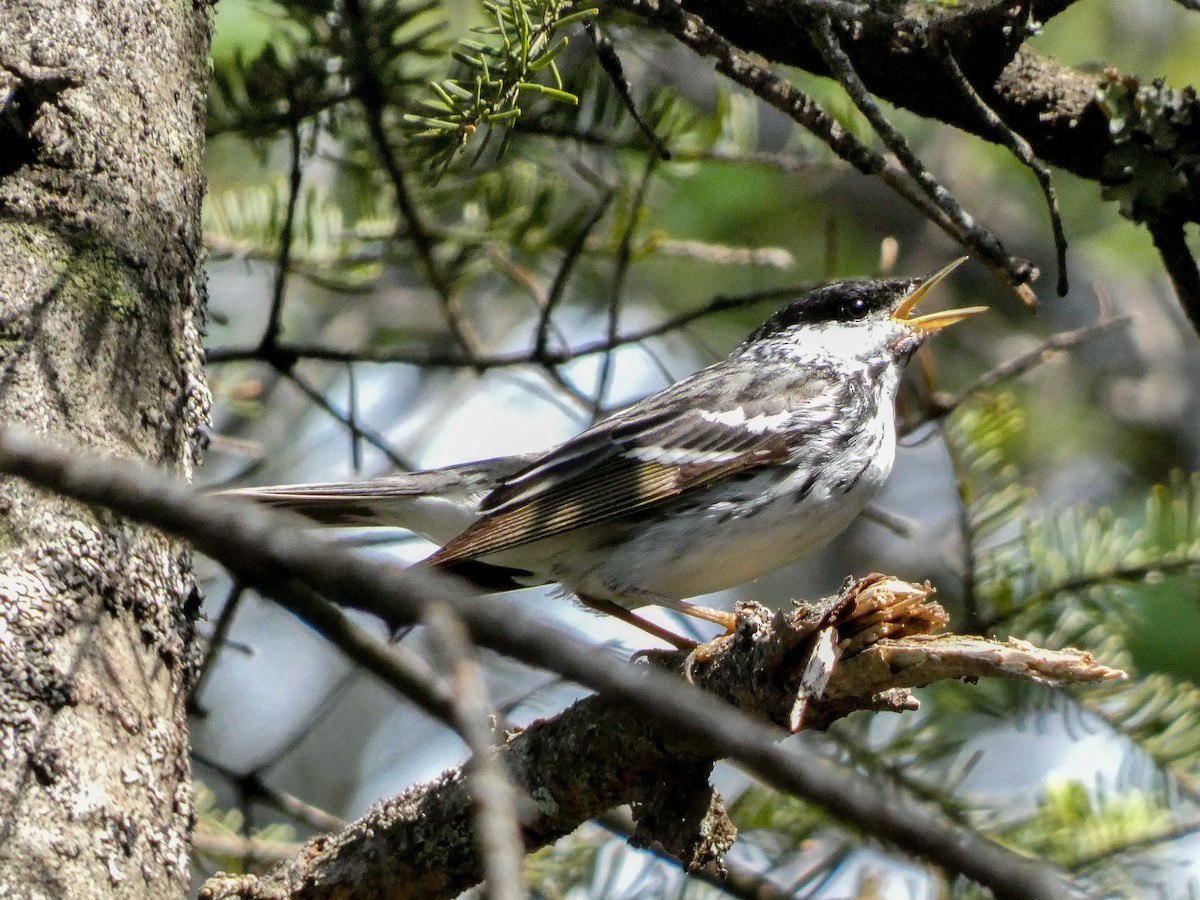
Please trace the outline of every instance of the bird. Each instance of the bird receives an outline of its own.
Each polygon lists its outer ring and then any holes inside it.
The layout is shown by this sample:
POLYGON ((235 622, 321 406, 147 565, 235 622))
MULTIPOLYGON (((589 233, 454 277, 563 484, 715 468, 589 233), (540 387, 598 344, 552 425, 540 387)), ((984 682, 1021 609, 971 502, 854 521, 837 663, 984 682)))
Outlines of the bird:
POLYGON ((681 648, 696 644, 634 613, 643 606, 661 606, 734 630, 737 614, 690 603, 689 599, 745 583, 809 555, 845 529, 876 494, 892 470, 896 447, 895 404, 902 371, 916 350, 934 333, 986 310, 976 306, 916 315, 916 306, 963 261, 965 256, 922 278, 845 280, 816 288, 787 303, 724 359, 616 413, 547 451, 350 482, 268 486, 223 492, 296 512, 323 525, 403 527, 440 547, 418 565, 459 574, 488 592, 554 582, 595 611, 613 615, 681 648))

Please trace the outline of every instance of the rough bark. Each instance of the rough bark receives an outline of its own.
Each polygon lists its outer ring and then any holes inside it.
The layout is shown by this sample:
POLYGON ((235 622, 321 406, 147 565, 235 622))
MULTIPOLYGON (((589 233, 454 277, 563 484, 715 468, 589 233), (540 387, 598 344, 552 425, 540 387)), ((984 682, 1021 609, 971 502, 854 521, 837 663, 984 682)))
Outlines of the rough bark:
MULTIPOLYGON (((8 0, 0 6, 0 420, 191 476, 208 407, 199 346, 203 291, 199 277, 202 132, 210 32, 210 6, 188 0, 8 0)), ((188 836, 192 813, 184 704, 194 665, 192 623, 197 604, 188 549, 158 532, 5 479, 0 484, 0 894, 6 897, 179 897, 188 887, 188 836)))

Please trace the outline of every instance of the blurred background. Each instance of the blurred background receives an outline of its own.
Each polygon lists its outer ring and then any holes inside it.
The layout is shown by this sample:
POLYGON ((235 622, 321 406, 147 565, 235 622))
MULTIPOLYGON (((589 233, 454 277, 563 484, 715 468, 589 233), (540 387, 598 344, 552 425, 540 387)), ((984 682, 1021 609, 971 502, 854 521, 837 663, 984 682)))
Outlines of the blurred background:
MULTIPOLYGON (((336 9, 326 4, 222 0, 217 10, 206 210, 214 430, 202 479, 207 487, 351 479, 551 447, 603 415, 721 358, 793 293, 831 278, 926 274, 964 251, 879 181, 866 178, 671 39, 622 18, 602 18, 640 111, 672 156, 656 160, 581 33, 554 60, 575 106, 548 94, 525 97, 514 129, 470 136, 463 151, 442 162, 411 120, 383 117, 406 172, 444 289, 432 285, 373 135, 370 115, 343 101, 351 48, 336 46, 336 9), (552 364, 530 359, 542 321, 552 364)), ((945 333, 913 364, 901 414, 909 429, 875 518, 863 518, 818 556, 704 603, 752 598, 773 606, 833 592, 847 576, 877 571, 935 584, 956 630, 1083 647, 1136 675, 1121 687, 1072 691, 1003 684, 946 684, 922 691, 920 713, 849 717, 828 732, 791 738, 809 751, 877 772, 1012 846, 1053 859, 1105 896, 1200 896, 1200 652, 1196 470, 1200 451, 1200 348, 1145 231, 1123 218, 1093 183, 1055 172, 1069 248, 1070 293, 1054 296, 1054 250, 1044 200, 1031 173, 1002 148, 890 107, 887 114, 974 219, 1042 269, 1036 310, 977 260, 961 268, 929 308, 984 303, 991 313, 945 333), (1028 355, 1016 374, 963 397, 982 377, 1028 355), (948 416, 933 416, 947 398, 964 400, 948 416)), ((201 833, 237 832, 284 843, 305 838, 331 817, 354 818, 372 804, 463 760, 462 742, 342 657, 303 623, 204 564, 207 664, 192 705, 196 776, 208 791, 201 833), (281 812, 289 794, 316 809, 281 812)), ((969 897, 973 889, 837 825, 820 810, 772 793, 731 769, 718 772, 741 834, 730 861, 802 897, 969 897)), ((1200 16, 1166 0, 1077 3, 1030 41, 1033 49, 1083 69, 1115 68, 1179 87, 1200 83, 1200 16)), ((588 827, 529 860, 535 896, 615 898, 723 896, 599 827, 588 827)), ((451 62, 445 49, 485 20, 481 5, 449 1, 421 6, 379 2, 371 14, 396 53, 379 52, 377 75, 400 109, 417 109, 451 62)), ((654 640, 539 588, 480 600, 518 605, 603 648, 617 666, 654 640)), ((516 725, 556 712, 582 692, 545 674, 484 653, 492 701, 516 725)), ((800 71, 787 76, 873 147, 871 131, 838 86, 800 71)), ((398 530, 331 535, 407 564, 432 547, 398 530)), ((197 875, 254 863, 212 852, 198 858, 197 875)), ((698 626, 650 613, 683 633, 698 626)))

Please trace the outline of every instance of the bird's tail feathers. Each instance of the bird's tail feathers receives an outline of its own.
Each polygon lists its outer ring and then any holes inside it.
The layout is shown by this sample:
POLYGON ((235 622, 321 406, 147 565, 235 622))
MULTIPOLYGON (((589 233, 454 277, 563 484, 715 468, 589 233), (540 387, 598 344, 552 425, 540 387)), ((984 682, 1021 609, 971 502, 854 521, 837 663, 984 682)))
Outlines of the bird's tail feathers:
POLYGON ((322 525, 338 527, 367 526, 404 528, 440 544, 449 540, 478 518, 479 503, 503 476, 525 464, 523 459, 514 457, 492 460, 412 473, 404 473, 357 481, 278 485, 222 491, 219 495, 255 501, 272 507, 290 510, 322 525))

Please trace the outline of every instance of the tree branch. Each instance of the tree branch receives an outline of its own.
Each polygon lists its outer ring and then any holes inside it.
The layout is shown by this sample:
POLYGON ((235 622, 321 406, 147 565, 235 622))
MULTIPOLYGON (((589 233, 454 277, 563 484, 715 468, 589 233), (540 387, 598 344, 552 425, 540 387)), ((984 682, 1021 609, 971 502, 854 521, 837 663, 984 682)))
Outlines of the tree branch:
MULTIPOLYGON (((762 100, 787 115, 828 146, 830 150, 864 174, 877 176, 893 190, 959 243, 974 250, 987 262, 1002 273, 1026 303, 1033 303, 1035 298, 1029 284, 1037 278, 1039 272, 1029 261, 1008 255, 996 237, 977 227, 961 211, 953 212, 958 206, 942 190, 943 202, 935 201, 925 188, 915 183, 903 166, 873 151, 840 124, 813 99, 751 54, 746 53, 706 21, 672 0, 612 0, 615 4, 641 14, 701 55, 714 57, 718 71, 752 91, 762 100)), ((788 24, 793 30, 804 27, 793 20, 788 24)))
MULTIPOLYGON (((998 136, 980 116, 975 102, 945 89, 945 46, 951 49, 980 97, 1009 127, 1026 138, 1038 158, 1096 182, 1102 180, 1105 158, 1116 146, 1096 94, 1103 76, 1074 69, 1022 46, 1031 33, 1023 4, 973 3, 950 6, 935 4, 900 4, 900 15, 875 4, 871 15, 861 17, 842 44, 870 93, 893 104, 992 141, 998 136), (922 19, 908 16, 919 7, 922 19)), ((761 0, 752 4, 743 0, 685 0, 683 8, 704 18, 707 24, 742 49, 756 53, 769 60, 827 76, 828 71, 804 26, 824 10, 782 0, 761 0)), ((1042 23, 1070 6, 1071 2, 1034 2, 1032 17, 1042 23)), ((634 0, 609 0, 610 5, 631 8, 634 0)), ((1190 143, 1186 135, 1180 134, 1181 147, 1190 143)), ((1187 218, 1194 220, 1199 211, 1193 207, 1187 218)))
POLYGON ((454 727, 472 754, 463 767, 464 784, 473 801, 473 828, 474 842, 482 859, 481 869, 486 887, 484 894, 485 900, 524 900, 523 845, 518 822, 518 798, 503 762, 495 752, 502 742, 495 713, 489 704, 483 677, 475 658, 474 649, 460 620, 442 603, 426 608, 423 619, 429 643, 446 679, 452 687, 454 699, 454 727))
MULTIPOLYGON (((697 685, 733 704, 778 723, 794 721, 801 706, 806 727, 822 727, 856 709, 911 709, 917 706, 908 689, 948 678, 996 677, 1063 682, 1107 679, 1119 676, 1078 651, 1043 651, 1018 641, 1004 643, 954 635, 932 637, 923 633, 946 622, 944 612, 929 600, 929 590, 877 575, 851 584, 838 595, 784 615, 749 606, 740 631, 711 649, 694 673, 697 685), (827 672, 828 684, 813 683, 812 674, 823 670, 826 648, 845 657, 827 672)), ((664 807, 678 817, 681 790, 698 771, 706 775, 714 758, 709 748, 648 727, 637 711, 603 697, 592 697, 511 737, 500 753, 525 798, 524 831, 529 848, 546 845, 617 804, 633 804, 637 814, 636 843, 661 845, 691 870, 720 855, 735 834, 719 803, 701 792, 699 822, 683 833, 670 828, 664 807)), ((217 876, 200 893, 203 899, 292 896, 303 886, 306 897, 355 896, 356 885, 368 885, 372 896, 426 900, 452 897, 478 880, 481 866, 466 823, 471 803, 468 775, 462 766, 377 807, 338 835, 314 839, 291 863, 264 877, 217 876)), ((909 802, 884 781, 864 777, 857 790, 892 802, 909 802)), ((992 885, 999 896, 1026 896, 1036 885, 992 885)), ((679 666, 679 653, 660 654, 657 664, 679 666)))
MULTIPOLYGON (((577 755, 618 762, 577 737, 582 733, 599 740, 610 732, 596 730, 594 714, 605 708, 628 719, 631 735, 666 734, 672 752, 729 759, 767 784, 811 801, 844 822, 991 888, 997 897, 1058 898, 1081 896, 1076 888, 1046 864, 1020 856, 946 819, 941 813, 863 778, 777 743, 784 732, 662 672, 644 667, 616 666, 589 647, 553 631, 510 606, 483 602, 456 589, 454 581, 361 558, 298 529, 279 526, 288 521, 261 508, 194 494, 190 488, 154 472, 122 462, 75 456, 27 433, 0 426, 0 469, 83 502, 96 504, 184 537, 246 582, 274 595, 281 584, 300 583, 345 605, 383 612, 391 625, 414 622, 431 603, 444 602, 462 619, 475 643, 555 672, 603 694, 571 710, 517 738, 561 729, 567 744, 520 744, 554 765, 529 767, 569 783, 577 755), (564 723, 581 718, 573 732, 564 723)), ((824 705, 820 668, 804 664, 798 688, 783 692, 771 715, 811 726, 840 712, 824 705)), ((751 651, 735 652, 745 632, 753 639, 754 629, 775 624, 748 619, 725 656, 718 647, 699 667, 698 678, 711 687, 728 667, 739 702, 766 661, 756 661, 749 671, 718 665, 721 660, 753 661, 751 651)), ((435 811, 424 803, 462 812, 456 821, 469 822, 461 779, 450 778, 426 801, 420 793, 385 803, 378 811, 397 822, 406 811, 428 822, 435 811)), ((882 610, 858 610, 844 602, 814 613, 802 623, 810 636, 852 620, 886 637, 895 622, 882 610)), ((873 694, 868 708, 904 708, 912 704, 902 694, 873 694)), ((583 816, 598 790, 563 795, 583 816)), ((922 682, 921 666, 908 665, 909 681, 888 682, 902 689, 922 682)), ((1114 674, 1081 657, 1082 671, 1101 679, 1114 674)), ((814 646, 832 651, 829 637, 818 636, 814 646)), ((915 595, 892 591, 914 610, 915 595)), ((661 755, 665 746, 661 738, 647 749, 661 755)), ((862 642, 864 631, 837 637, 862 642)), ((790 639, 762 644, 778 649, 790 639)), ((532 822, 549 811, 537 809, 532 822)))
POLYGON ((1186 242, 1184 222, 1178 218, 1166 217, 1157 217, 1147 220, 1147 226, 1174 287, 1182 307, 1195 331, 1200 335, 1200 269, 1186 242))

